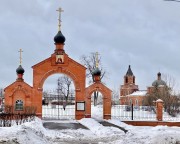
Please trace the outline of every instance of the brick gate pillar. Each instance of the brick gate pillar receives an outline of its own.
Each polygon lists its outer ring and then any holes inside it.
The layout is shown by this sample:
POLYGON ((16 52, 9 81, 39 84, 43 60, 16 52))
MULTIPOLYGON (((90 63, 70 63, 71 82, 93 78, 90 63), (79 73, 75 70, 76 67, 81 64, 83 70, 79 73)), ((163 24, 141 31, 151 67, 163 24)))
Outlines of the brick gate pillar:
POLYGON ((164 102, 160 99, 159 98, 156 102, 156 118, 158 121, 162 121, 163 119, 163 104, 164 102))

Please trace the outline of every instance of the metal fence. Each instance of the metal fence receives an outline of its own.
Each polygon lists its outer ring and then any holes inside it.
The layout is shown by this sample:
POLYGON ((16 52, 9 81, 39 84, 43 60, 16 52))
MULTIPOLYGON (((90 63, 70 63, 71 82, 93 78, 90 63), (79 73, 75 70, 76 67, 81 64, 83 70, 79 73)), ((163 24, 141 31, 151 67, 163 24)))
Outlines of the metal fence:
MULTIPOLYGON (((112 105, 111 112, 111 114, 112 118, 116 118, 122 120, 141 120, 156 121, 156 107, 154 106, 140 106, 118 105, 112 105)), ((168 113, 163 110, 163 116, 162 120, 165 121, 173 121, 180 122, 180 115, 178 112, 176 116, 172 116, 168 114, 168 113)))
POLYGON ((156 120, 155 107, 151 107, 139 106, 135 106, 131 105, 133 106, 123 105, 112 105, 111 112, 112 119, 113 118, 117 118, 121 120, 150 120, 154 121, 156 120))
POLYGON ((45 119, 75 119, 75 105, 68 105, 65 107, 62 105, 43 105, 42 110, 42 118, 45 119))
POLYGON ((50 96, 44 97, 43 98, 42 105, 43 103, 42 110, 42 118, 45 119, 75 119, 75 97, 72 95, 68 97, 66 97, 63 95, 48 95, 50 96))
POLYGON ((180 122, 180 114, 179 113, 175 113, 177 114, 173 116, 169 115, 166 111, 165 113, 165 110, 163 110, 163 121, 173 121, 180 122))

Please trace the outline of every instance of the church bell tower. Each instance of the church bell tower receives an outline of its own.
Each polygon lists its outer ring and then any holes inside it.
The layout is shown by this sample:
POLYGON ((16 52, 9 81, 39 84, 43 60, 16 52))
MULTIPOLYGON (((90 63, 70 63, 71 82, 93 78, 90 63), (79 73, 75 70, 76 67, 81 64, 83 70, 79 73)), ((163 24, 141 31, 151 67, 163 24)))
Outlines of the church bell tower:
POLYGON ((120 92, 120 96, 125 96, 131 94, 139 89, 138 87, 139 86, 135 84, 135 77, 131 69, 131 66, 129 65, 128 69, 125 76, 124 77, 124 83, 125 84, 121 85, 120 92))

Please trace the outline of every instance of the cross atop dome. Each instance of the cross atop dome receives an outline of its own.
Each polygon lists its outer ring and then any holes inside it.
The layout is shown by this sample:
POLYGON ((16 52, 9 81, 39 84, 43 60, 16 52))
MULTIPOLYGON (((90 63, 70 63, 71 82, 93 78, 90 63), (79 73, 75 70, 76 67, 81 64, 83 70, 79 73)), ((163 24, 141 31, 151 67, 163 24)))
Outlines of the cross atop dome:
POLYGON ((17 80, 19 81, 23 81, 23 75, 25 71, 22 66, 21 63, 22 65, 22 52, 23 52, 21 48, 18 52, 20 53, 20 57, 18 58, 20 58, 20 62, 19 66, 16 70, 16 72, 18 76, 17 80))
POLYGON ((99 62, 98 57, 99 53, 97 51, 96 53, 96 68, 100 67, 99 66, 99 62))
POLYGON ((65 11, 61 8, 57 9, 59 10, 55 10, 59 12, 59 16, 58 21, 59 22, 58 25, 58 31, 62 30, 61 29, 61 21, 62 23, 61 18, 61 13, 65 11))
POLYGON ((101 80, 100 75, 101 77, 101 71, 99 69, 99 62, 98 55, 99 55, 97 51, 95 54, 95 70, 94 68, 92 75, 93 73, 93 78, 94 82, 97 82, 101 80))
POLYGON ((19 56, 20 60, 20 66, 22 63, 22 52, 23 52, 21 48, 18 52, 20 53, 20 58, 19 56))
POLYGON ((61 31, 61 21, 62 23, 61 18, 61 13, 65 11, 61 8, 57 9, 59 10, 55 10, 59 12, 59 14, 58 18, 59 16, 58 20, 59 24, 58 22, 58 32, 54 38, 55 45, 60 44, 64 45, 65 39, 65 38, 61 31))

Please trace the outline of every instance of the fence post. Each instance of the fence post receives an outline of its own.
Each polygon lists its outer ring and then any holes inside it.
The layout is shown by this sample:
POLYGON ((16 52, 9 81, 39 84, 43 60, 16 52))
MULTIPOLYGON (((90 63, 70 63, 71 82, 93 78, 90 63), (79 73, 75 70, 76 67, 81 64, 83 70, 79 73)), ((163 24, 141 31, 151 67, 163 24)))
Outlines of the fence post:
POLYGON ((162 120, 163 116, 163 102, 164 104, 163 100, 159 99, 156 101, 156 118, 158 121, 162 121, 163 119, 162 120))
POLYGON ((131 120, 133 120, 133 103, 131 106, 131 110, 132 114, 131 120))

